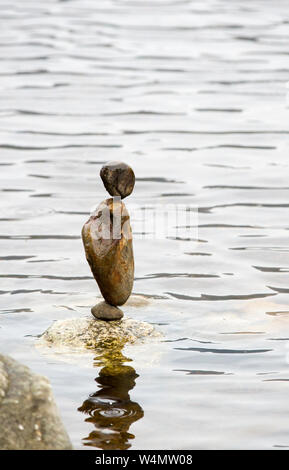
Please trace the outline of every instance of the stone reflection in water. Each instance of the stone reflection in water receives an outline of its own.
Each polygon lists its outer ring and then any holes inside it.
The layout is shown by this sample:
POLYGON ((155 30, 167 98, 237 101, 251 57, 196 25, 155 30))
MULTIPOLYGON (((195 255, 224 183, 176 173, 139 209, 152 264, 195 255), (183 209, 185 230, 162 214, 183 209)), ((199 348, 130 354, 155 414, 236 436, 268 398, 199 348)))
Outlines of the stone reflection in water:
POLYGON ((131 424, 142 418, 144 414, 143 410, 140 405, 130 399, 129 391, 133 389, 135 385, 135 381, 138 375, 133 367, 123 364, 131 360, 123 355, 120 348, 114 348, 112 347, 107 349, 95 358, 96 366, 103 366, 95 380, 98 385, 99 390, 89 396, 78 410, 90 416, 85 421, 94 425, 95 429, 83 441, 84 445, 99 448, 105 450, 124 450, 131 447, 131 441, 135 436, 129 432, 131 424))

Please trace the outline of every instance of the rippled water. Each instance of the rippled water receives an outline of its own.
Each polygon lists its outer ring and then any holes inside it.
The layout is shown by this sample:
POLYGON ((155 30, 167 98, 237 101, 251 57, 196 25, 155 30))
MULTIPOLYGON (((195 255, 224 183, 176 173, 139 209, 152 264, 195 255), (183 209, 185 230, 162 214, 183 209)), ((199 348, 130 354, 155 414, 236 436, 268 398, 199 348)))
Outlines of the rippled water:
POLYGON ((0 57, 1 236, 1 290, 0 329, 1 349, 49 377, 66 427, 76 448, 200 449, 217 448, 277 448, 289 446, 288 412, 289 372, 288 358, 289 324, 288 286, 289 252, 288 114, 285 85, 288 79, 289 2, 247 1, 131 0, 71 1, 1 0, 0 57), (88 313, 98 291, 83 254, 80 231, 92 206, 106 197, 98 174, 103 161, 122 159, 133 166, 138 180, 130 202, 142 205, 169 202, 199 207, 199 242, 183 239, 135 240, 136 278, 133 292, 147 296, 150 302, 146 307, 128 307, 126 313, 157 325, 165 337, 157 343, 109 351, 95 358, 69 358, 42 354, 34 348, 34 340, 55 320, 88 313))

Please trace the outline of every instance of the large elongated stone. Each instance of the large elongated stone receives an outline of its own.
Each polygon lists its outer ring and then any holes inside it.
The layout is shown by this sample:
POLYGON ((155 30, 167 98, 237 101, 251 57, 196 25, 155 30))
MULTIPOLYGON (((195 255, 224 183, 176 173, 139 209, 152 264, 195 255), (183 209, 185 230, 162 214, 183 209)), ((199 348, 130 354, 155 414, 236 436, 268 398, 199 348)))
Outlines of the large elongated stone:
POLYGON ((98 207, 94 213, 84 225, 82 231, 82 237, 87 260, 89 264, 94 277, 97 282, 104 299, 110 304, 115 306, 124 304, 130 295, 132 290, 134 277, 134 262, 132 240, 132 235, 129 216, 124 204, 121 200, 116 201, 111 198, 102 202, 98 207))

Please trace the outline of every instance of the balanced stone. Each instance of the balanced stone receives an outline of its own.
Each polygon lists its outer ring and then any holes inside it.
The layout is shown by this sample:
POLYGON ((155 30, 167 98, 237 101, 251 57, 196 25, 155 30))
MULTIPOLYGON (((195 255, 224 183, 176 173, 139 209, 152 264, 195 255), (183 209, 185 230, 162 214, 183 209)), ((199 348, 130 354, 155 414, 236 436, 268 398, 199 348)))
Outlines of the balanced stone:
POLYGON ((82 231, 82 237, 87 260, 89 264, 94 277, 97 282, 104 299, 111 305, 115 306, 122 305, 126 302, 132 291, 134 276, 134 262, 132 240, 132 235, 129 215, 125 206, 121 200, 115 201, 111 198, 102 202, 98 207, 94 213, 84 225, 82 231))
POLYGON ((100 172, 100 175, 106 189, 111 196, 119 196, 123 199, 131 194, 133 190, 135 182, 135 176, 132 168, 123 162, 109 162, 103 166, 100 172))
POLYGON ((93 307, 92 306, 91 312, 95 318, 102 320, 114 321, 122 318, 123 314, 122 310, 117 307, 111 305, 104 301, 97 304, 93 307))

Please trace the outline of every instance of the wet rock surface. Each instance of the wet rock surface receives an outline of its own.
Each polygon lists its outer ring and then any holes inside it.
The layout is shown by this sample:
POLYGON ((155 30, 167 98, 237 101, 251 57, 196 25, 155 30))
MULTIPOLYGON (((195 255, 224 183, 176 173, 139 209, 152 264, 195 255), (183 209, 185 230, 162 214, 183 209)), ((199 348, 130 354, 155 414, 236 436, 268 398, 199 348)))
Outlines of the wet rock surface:
POLYGON ((132 291, 134 276, 134 263, 131 228, 129 215, 125 206, 121 201, 115 201, 111 198, 102 202, 98 207, 95 212, 85 224, 82 230, 82 237, 87 260, 96 281, 105 300, 110 304, 114 306, 122 305, 126 302, 132 291), (113 223, 114 216, 119 222, 119 226, 113 223))
POLYGON ((156 330, 151 324, 127 318, 116 321, 107 321, 97 320, 89 317, 83 318, 73 318, 57 321, 50 326, 43 334, 36 343, 37 347, 53 347, 62 351, 69 350, 85 351, 89 349, 94 350, 115 346, 121 346, 127 343, 132 344, 144 342, 147 339, 161 337, 161 333, 156 330))
POLYGON ((117 307, 111 305, 104 301, 97 304, 93 307, 92 306, 91 312, 96 319, 111 321, 118 320, 122 318, 123 314, 122 310, 117 307))
POLYGON ((61 421, 57 408, 55 404, 50 384, 47 378, 36 374, 32 373, 29 368, 7 356, 0 355, 0 450, 58 450, 71 449, 71 443, 61 421))
POLYGON ((109 162, 103 166, 100 172, 100 176, 106 189, 111 196, 118 196, 123 199, 131 194, 133 190, 135 182, 135 176, 133 171, 131 167, 123 162, 113 161, 114 162, 109 162))

